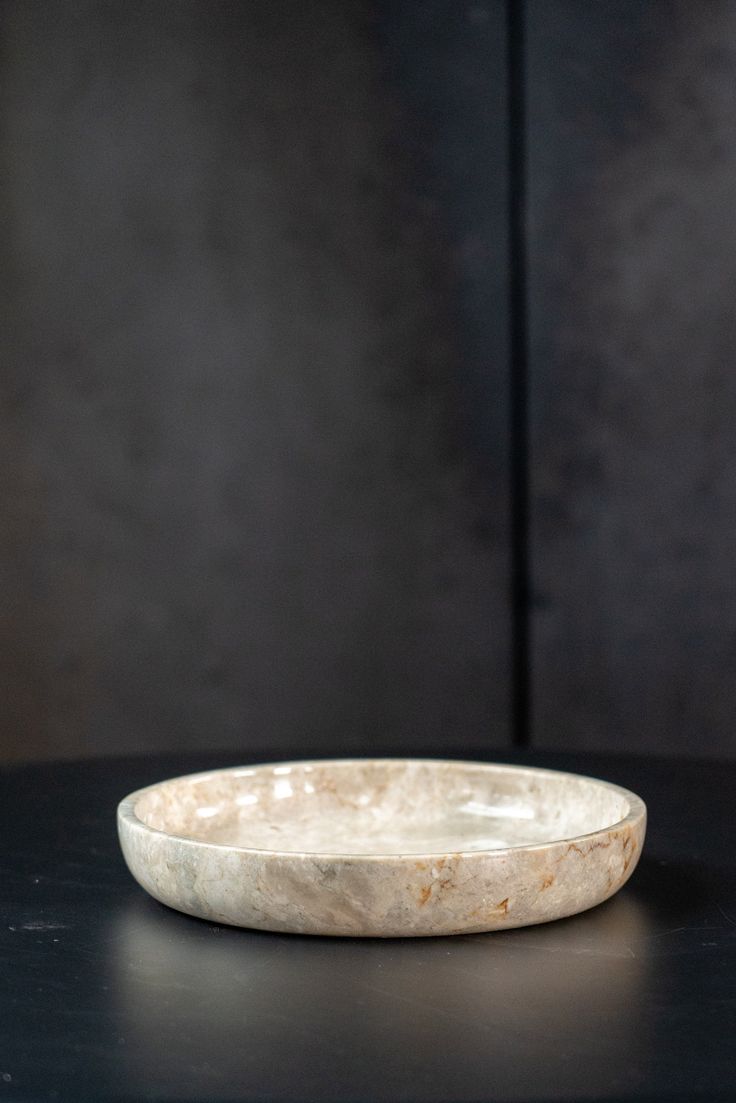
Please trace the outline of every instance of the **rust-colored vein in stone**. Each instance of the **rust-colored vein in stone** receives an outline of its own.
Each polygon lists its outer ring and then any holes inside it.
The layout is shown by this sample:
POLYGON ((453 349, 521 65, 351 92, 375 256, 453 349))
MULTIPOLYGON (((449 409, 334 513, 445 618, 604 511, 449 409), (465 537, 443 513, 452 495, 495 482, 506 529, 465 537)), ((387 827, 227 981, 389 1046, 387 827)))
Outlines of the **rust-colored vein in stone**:
POLYGON ((581 857, 585 858, 593 851, 597 849, 606 849, 610 847, 612 840, 608 839, 606 842, 600 841, 594 843, 586 849, 583 849, 575 843, 570 843, 565 851, 559 860, 565 857, 572 851, 578 853, 581 857))

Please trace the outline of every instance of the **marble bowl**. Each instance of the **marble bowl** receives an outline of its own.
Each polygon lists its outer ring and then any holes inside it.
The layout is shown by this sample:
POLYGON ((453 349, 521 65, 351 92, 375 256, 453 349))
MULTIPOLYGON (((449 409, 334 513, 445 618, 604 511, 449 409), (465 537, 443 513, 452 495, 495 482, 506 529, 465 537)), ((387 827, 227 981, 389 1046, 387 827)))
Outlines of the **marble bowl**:
POLYGON ((118 805, 120 843, 129 869, 143 888, 159 901, 181 911, 219 923, 284 932, 346 936, 424 936, 491 931, 544 922, 578 913, 609 898, 627 881, 637 863, 645 835, 646 809, 640 797, 606 781, 542 769, 446 760, 358 759, 271 764, 221 770, 169 780, 131 794, 118 805))

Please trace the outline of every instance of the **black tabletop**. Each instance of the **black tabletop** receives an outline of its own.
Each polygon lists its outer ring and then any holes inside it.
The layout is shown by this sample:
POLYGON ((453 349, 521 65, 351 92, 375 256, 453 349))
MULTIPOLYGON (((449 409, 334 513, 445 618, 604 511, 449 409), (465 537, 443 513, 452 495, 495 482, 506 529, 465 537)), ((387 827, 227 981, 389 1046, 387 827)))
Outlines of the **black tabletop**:
POLYGON ((636 790, 649 805, 650 825, 643 857, 631 881, 614 899, 582 915, 552 924, 484 935, 410 940, 333 940, 223 928, 179 914, 153 901, 131 880, 117 848, 115 804, 128 791, 164 777, 244 760, 246 756, 220 755, 98 761, 8 768, 0 774, 2 859, 0 1100, 117 1100, 384 1103, 444 1103, 736 1099, 736 765, 504 752, 487 758, 565 768, 606 778, 636 790))

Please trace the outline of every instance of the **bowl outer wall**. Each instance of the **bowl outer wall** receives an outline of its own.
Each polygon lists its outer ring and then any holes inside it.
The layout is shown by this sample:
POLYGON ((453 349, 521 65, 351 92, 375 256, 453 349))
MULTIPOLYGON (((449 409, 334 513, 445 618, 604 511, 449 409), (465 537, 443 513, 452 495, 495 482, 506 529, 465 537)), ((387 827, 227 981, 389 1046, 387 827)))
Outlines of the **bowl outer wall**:
MULTIPOLYGON (((638 796, 618 786, 593 778, 585 779, 625 796, 630 812, 621 821, 587 834, 559 840, 499 850, 430 854, 315 854, 287 851, 264 851, 176 836, 147 826, 134 814, 138 800, 157 785, 130 794, 118 806, 118 828, 123 855, 133 876, 150 895, 170 907, 213 922, 283 932, 345 936, 401 937, 484 932, 546 922, 583 911, 614 895, 631 876, 641 854, 646 828, 646 807, 638 796)), ((452 767, 471 766, 540 776, 579 776, 538 768, 446 760, 452 767)), ((264 764, 252 768, 359 763, 403 760, 343 760, 264 764)), ((187 776, 187 780, 199 780, 245 768, 237 767, 187 776)), ((445 760, 410 760, 445 764, 445 760)))

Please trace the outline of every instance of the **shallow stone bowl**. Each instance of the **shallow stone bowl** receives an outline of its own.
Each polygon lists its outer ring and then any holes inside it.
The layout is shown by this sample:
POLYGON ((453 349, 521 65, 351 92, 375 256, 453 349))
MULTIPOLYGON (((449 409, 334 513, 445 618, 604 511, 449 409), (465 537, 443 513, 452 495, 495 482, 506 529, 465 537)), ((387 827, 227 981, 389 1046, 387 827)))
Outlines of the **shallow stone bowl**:
POLYGON ((616 893, 629 878, 642 851, 647 813, 641 798, 609 782, 557 771, 470 762, 409 759, 354 759, 258 765, 175 778, 133 793, 118 805, 119 836, 127 865, 141 886, 159 901, 181 911, 219 923, 283 932, 347 936, 425 936, 492 931, 545 922, 584 911, 616 893))

